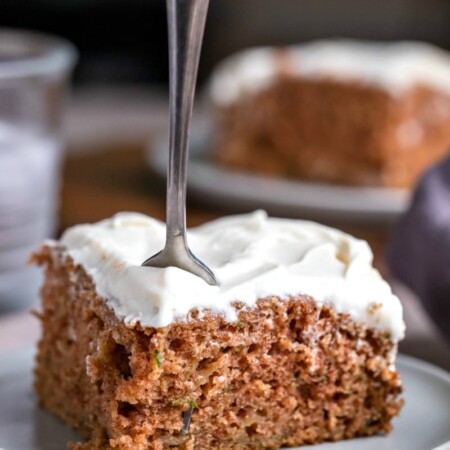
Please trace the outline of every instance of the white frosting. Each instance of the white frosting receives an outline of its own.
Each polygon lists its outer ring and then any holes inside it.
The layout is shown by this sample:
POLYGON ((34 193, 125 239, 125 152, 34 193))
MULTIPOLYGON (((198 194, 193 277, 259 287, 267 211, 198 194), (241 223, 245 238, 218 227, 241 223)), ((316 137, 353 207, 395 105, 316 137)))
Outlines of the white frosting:
POLYGON ((238 319, 231 302, 239 300, 249 307, 255 306, 256 299, 271 296, 286 298, 291 295, 307 294, 320 303, 330 304, 338 313, 349 313, 355 321, 390 333, 394 341, 401 339, 404 333, 401 304, 388 285, 372 266, 372 253, 367 243, 336 230, 310 222, 297 220, 269 218, 262 210, 251 214, 225 217, 188 231, 188 240, 192 251, 212 269, 221 287, 207 285, 201 278, 180 269, 172 267, 161 269, 140 266, 144 260, 162 249, 165 238, 165 224, 154 219, 137 213, 120 213, 111 218, 92 225, 78 225, 66 231, 61 240, 69 255, 92 276, 97 290, 119 317, 131 326, 137 322, 150 327, 161 327, 169 325, 175 320, 183 320, 192 308, 209 309, 231 321, 238 319))
POLYGON ((280 72, 280 50, 284 50, 283 57, 288 62, 290 71, 295 75, 313 79, 330 78, 338 80, 362 83, 378 87, 394 95, 398 95, 416 85, 426 85, 450 94, 450 53, 429 44, 410 41, 390 43, 343 40, 331 40, 329 41, 318 41, 307 44, 288 47, 280 49, 269 47, 246 50, 231 56, 221 63, 213 74, 210 86, 210 94, 214 102, 220 105, 227 105, 239 99, 242 94, 254 92, 270 84, 280 72))

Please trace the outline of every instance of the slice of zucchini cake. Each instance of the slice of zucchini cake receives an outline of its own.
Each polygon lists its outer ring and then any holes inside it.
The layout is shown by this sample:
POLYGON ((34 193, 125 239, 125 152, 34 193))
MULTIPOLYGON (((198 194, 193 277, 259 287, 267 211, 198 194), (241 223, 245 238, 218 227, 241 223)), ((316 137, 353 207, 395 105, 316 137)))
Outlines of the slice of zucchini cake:
POLYGON ((59 242, 46 242, 33 259, 45 267, 41 317, 43 334, 38 348, 35 385, 41 404, 78 430, 89 443, 71 444, 71 448, 132 450, 191 449, 273 449, 370 435, 391 430, 391 419, 401 410, 401 384, 394 365, 397 345, 404 333, 401 303, 372 265, 372 254, 367 244, 339 231, 310 222, 270 218, 262 211, 251 214, 223 218, 187 231, 192 251, 213 270, 221 285, 212 287, 196 276, 174 267, 164 269, 144 267, 140 263, 163 247, 166 225, 147 216, 125 212, 93 225, 79 225, 67 230, 59 242))

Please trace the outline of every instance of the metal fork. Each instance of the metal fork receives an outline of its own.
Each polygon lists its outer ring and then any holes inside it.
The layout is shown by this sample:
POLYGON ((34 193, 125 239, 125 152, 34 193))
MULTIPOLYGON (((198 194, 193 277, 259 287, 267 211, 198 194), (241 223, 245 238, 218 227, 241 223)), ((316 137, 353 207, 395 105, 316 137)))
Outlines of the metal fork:
POLYGON ((218 285, 213 272, 189 250, 186 234, 186 194, 189 129, 191 118, 199 60, 209 0, 167 0, 169 39, 170 99, 170 139, 169 160, 167 176, 166 211, 166 242, 163 250, 145 261, 142 265, 150 267, 177 267, 197 275, 211 285, 218 285))

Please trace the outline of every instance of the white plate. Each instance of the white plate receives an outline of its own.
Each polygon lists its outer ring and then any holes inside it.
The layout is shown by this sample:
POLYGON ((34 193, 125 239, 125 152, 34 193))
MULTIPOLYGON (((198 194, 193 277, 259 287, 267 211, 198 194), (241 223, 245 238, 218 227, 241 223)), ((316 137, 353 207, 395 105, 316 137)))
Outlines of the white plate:
MULTIPOLYGON (((394 430, 388 437, 380 436, 336 443, 328 443, 306 448, 325 450, 450 450, 450 374, 431 365, 409 357, 400 356, 398 360, 398 368, 403 378, 406 404, 399 418, 394 420, 394 430)), ((37 406, 32 386, 33 349, 24 351, 0 356, 0 449, 9 450, 63 450, 68 440, 77 439, 76 434, 55 417, 37 406)))
MULTIPOLYGON (((195 124, 192 131, 188 177, 188 194, 205 203, 235 210, 266 209, 270 214, 321 220, 329 220, 345 222, 391 223, 407 208, 411 191, 404 189, 370 188, 343 186, 322 183, 272 178, 230 170, 215 164, 207 157, 211 147, 208 135, 210 127, 202 121, 195 124)), ((148 165, 161 177, 166 177, 166 168, 168 156, 168 142, 166 137, 154 140, 147 154, 148 165)))

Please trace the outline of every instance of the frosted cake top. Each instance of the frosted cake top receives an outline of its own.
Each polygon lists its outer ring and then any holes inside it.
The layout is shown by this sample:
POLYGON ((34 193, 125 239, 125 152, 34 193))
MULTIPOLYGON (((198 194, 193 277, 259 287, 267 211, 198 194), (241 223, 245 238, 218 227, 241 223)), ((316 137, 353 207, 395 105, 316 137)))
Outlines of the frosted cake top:
POLYGON ((191 250, 214 271, 221 286, 210 286, 196 276, 175 267, 163 269, 140 266, 144 260, 162 249, 165 238, 165 224, 147 216, 135 213, 121 213, 95 224, 78 225, 67 230, 61 240, 69 255, 91 275, 98 292, 121 319, 131 326, 138 322, 147 327, 164 327, 177 320, 184 320, 191 308, 208 309, 230 321, 238 319, 232 303, 237 300, 252 308, 258 298, 273 296, 286 298, 292 295, 304 294, 313 297, 317 302, 329 304, 339 313, 348 313, 357 322, 373 328, 390 332, 393 342, 403 338, 404 326, 400 301, 392 292, 389 286, 372 266, 372 253, 367 243, 337 230, 308 221, 270 218, 262 210, 250 214, 225 217, 187 231, 191 250))
POLYGON ((440 90, 450 95, 450 54, 432 45, 420 42, 409 41, 390 43, 346 40, 337 40, 313 41, 306 44, 280 48, 266 47, 245 50, 229 57, 219 64, 212 77, 210 87, 210 95, 214 103, 225 106, 238 100, 241 95, 257 91, 269 85, 281 72, 313 79, 332 79, 372 85, 397 95, 416 85, 423 85, 440 90))

